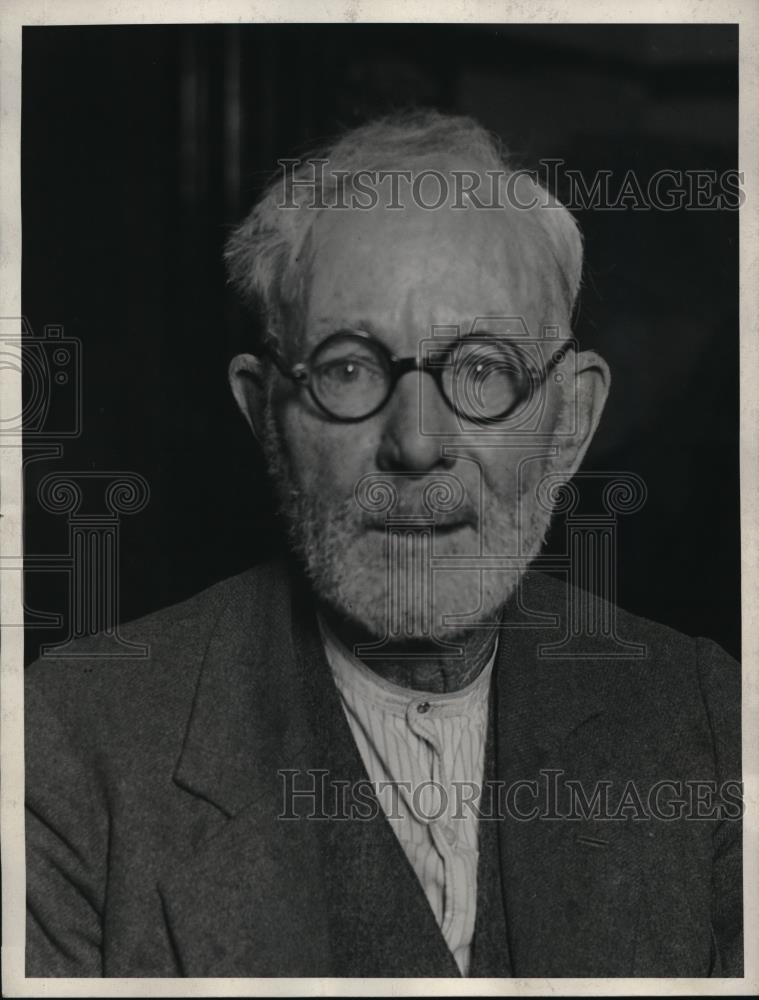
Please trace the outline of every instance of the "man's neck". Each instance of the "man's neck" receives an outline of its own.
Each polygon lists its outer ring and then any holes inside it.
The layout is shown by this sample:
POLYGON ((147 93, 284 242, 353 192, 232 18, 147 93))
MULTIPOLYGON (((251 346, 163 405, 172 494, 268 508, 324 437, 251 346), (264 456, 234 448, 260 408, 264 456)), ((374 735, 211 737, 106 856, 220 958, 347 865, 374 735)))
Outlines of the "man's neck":
MULTIPOLYGON (((368 668, 386 680, 411 690, 437 693, 454 692, 464 688, 473 682, 491 659, 497 636, 497 626, 472 630, 456 638, 455 644, 463 648, 460 656, 429 654, 419 655, 420 644, 412 641, 388 645, 387 652, 380 657, 373 657, 362 660, 368 668)), ((321 613, 328 626, 339 640, 353 652, 358 645, 374 642, 373 638, 358 626, 338 616, 331 609, 321 608, 321 613)))

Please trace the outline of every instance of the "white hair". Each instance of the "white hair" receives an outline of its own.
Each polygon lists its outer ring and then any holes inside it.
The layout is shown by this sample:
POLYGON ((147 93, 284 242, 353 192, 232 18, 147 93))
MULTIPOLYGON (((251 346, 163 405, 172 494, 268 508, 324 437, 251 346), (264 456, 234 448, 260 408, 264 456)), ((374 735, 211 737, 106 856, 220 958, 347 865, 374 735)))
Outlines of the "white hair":
POLYGON ((279 337, 291 314, 297 311, 305 299, 310 261, 309 237, 319 213, 330 210, 318 204, 332 205, 359 171, 377 171, 450 166, 464 167, 484 177, 489 171, 496 171, 500 190, 514 182, 502 211, 517 211, 530 222, 531 249, 552 298, 557 298, 569 321, 580 288, 583 252, 579 227, 570 212, 529 174, 512 166, 500 140, 471 118, 424 110, 389 115, 344 133, 339 139, 299 162, 289 178, 295 182, 287 193, 287 207, 282 207, 284 189, 281 175, 272 181, 244 221, 233 231, 226 245, 225 256, 232 282, 247 303, 264 312, 268 337, 279 337), (314 173, 314 161, 327 160, 328 168, 314 173))

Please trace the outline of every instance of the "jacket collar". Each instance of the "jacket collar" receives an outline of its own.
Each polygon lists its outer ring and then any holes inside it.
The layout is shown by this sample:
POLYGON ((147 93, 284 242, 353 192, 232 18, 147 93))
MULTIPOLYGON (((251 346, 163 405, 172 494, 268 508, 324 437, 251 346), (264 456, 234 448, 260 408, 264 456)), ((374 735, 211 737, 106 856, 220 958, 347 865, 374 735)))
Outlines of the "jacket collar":
MULTIPOLYGON (((259 794, 260 761, 267 760, 286 768, 307 750, 315 735, 313 709, 322 696, 314 681, 317 671, 304 671, 296 652, 296 636, 313 625, 314 613, 308 591, 294 562, 272 562, 240 576, 233 583, 229 599, 214 628, 203 659, 181 756, 174 774, 177 784, 219 807, 233 817, 259 794)), ((556 642, 561 633, 566 588, 542 574, 527 574, 519 591, 505 607, 495 669, 503 692, 508 692, 509 738, 516 748, 539 747, 554 751, 564 746, 570 734, 602 710, 596 684, 566 683, 567 661, 542 657, 541 648, 556 642)))

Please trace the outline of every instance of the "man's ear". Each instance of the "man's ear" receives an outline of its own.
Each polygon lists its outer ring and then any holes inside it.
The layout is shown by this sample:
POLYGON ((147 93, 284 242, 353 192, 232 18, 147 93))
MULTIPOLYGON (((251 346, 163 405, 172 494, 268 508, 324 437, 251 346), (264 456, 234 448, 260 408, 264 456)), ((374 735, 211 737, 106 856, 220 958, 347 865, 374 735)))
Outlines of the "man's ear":
POLYGON ((607 399, 611 381, 610 371, 604 359, 594 351, 582 351, 576 357, 573 384, 566 388, 570 395, 565 401, 563 414, 559 417, 557 443, 560 447, 556 461, 557 465, 570 479, 578 470, 597 428, 607 399))
POLYGON ((263 440, 264 413, 266 396, 266 382, 263 362, 258 358, 249 354, 240 354, 233 358, 229 365, 228 376, 230 387, 239 408, 259 442, 263 440))

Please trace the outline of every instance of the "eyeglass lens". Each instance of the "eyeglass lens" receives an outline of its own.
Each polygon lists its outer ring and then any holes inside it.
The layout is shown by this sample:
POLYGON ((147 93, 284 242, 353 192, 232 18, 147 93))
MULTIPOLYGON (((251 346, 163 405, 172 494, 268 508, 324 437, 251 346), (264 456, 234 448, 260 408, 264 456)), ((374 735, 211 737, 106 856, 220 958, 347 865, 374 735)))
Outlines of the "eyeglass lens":
POLYGON ((391 376, 387 360, 379 346, 371 341, 349 335, 332 338, 316 350, 310 365, 312 390, 323 407, 336 416, 355 419, 370 413, 382 404, 389 392, 391 376))

